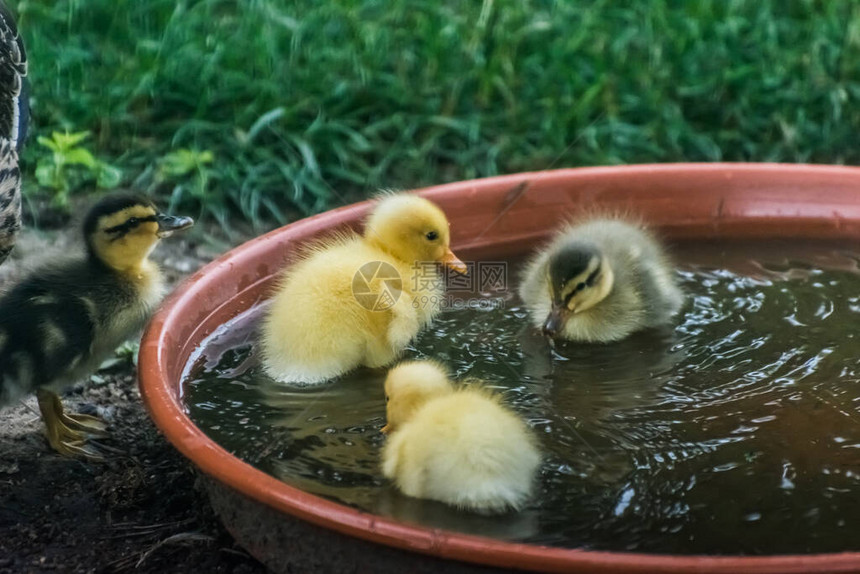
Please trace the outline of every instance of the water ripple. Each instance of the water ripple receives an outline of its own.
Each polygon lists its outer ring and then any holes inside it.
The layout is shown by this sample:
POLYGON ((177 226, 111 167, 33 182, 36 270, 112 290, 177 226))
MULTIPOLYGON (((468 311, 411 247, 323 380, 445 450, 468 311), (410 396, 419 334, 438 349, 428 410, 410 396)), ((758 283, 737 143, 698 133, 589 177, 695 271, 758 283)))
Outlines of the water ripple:
POLYGON ((522 513, 488 521, 397 494, 377 470, 384 411, 381 387, 385 371, 362 369, 342 381, 320 387, 296 389, 275 384, 260 373, 250 335, 259 317, 256 312, 212 337, 183 384, 190 414, 213 438, 239 456, 291 484, 356 507, 430 525, 516 540, 569 547, 685 553, 819 552, 860 549, 852 523, 860 511, 860 367, 854 342, 860 303, 856 255, 841 251, 823 252, 806 245, 797 248, 805 257, 785 258, 785 249, 775 245, 761 262, 750 260, 746 248, 719 257, 740 262, 747 275, 722 268, 688 266, 677 273, 688 299, 675 327, 640 334, 611 345, 560 343, 553 348, 525 322, 525 311, 511 298, 505 310, 466 310, 446 313, 407 350, 406 357, 432 357, 449 363, 458 378, 475 377, 484 380, 527 420, 540 439, 545 455, 535 501, 522 513))

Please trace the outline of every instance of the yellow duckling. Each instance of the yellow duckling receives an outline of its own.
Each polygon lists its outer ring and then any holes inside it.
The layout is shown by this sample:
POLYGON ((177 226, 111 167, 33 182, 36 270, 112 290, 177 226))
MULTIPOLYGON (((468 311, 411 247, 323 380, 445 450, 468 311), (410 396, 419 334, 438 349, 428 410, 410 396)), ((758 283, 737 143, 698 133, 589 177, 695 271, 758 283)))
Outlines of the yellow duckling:
POLYGON ((466 387, 455 389, 442 366, 430 361, 404 362, 390 371, 385 382, 387 409, 387 424, 382 431, 390 434, 382 453, 382 471, 387 478, 392 479, 401 491, 409 496, 436 500, 456 507, 487 514, 520 509, 532 492, 534 476, 541 460, 536 441, 527 425, 510 410, 501 405, 498 397, 479 387, 466 387))
POLYGON ((395 194, 380 198, 366 223, 363 235, 351 233, 312 246, 306 257, 287 271, 264 320, 262 331, 262 346, 265 371, 280 382, 314 384, 334 378, 359 366, 379 367, 391 363, 418 333, 441 310, 444 282, 436 267, 438 262, 464 274, 466 267, 449 248, 449 224, 443 212, 431 202, 415 195, 395 194))
POLYGON ((160 214, 150 200, 130 194, 114 193, 100 200, 87 214, 83 227, 87 251, 86 257, 66 260, 38 269, 0 298, 0 407, 36 390, 49 444, 59 453, 98 459, 102 455, 85 441, 92 437, 105 436, 106 425, 98 418, 86 415, 65 413, 57 392, 92 373, 122 343, 140 329, 161 299, 164 289, 160 270, 147 258, 159 239, 194 224, 190 218, 160 214))
POLYGON ((608 342, 622 339, 636 331, 665 324, 677 313, 683 302, 683 294, 674 277, 671 264, 661 245, 643 226, 620 218, 603 217, 584 221, 567 227, 543 250, 538 253, 525 268, 519 294, 531 315, 533 324, 549 337, 590 342, 608 342))

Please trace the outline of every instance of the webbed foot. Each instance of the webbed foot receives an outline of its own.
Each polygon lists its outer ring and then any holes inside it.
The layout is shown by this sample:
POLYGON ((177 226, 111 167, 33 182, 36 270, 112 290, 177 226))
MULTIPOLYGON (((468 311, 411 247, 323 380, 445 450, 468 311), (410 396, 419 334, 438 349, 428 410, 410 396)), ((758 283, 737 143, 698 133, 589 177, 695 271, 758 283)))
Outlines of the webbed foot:
POLYGON ((66 414, 59 397, 56 393, 40 388, 37 393, 39 407, 46 426, 46 437, 51 447, 57 452, 65 456, 80 457, 92 460, 104 460, 104 454, 94 445, 89 442, 92 438, 104 438, 109 436, 106 423, 97 417, 83 414, 66 414))

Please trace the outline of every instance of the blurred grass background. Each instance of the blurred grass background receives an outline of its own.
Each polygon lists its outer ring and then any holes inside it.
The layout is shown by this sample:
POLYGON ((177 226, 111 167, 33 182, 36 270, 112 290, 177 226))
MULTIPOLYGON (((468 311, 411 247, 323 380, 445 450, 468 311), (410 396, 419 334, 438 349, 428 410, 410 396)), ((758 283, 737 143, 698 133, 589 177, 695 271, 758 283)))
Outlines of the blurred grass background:
MULTIPOLYGON (((34 130, 23 157, 29 172, 48 151, 35 140, 54 131, 92 131, 86 144, 98 158, 122 169, 123 185, 158 192, 186 210, 202 210, 226 222, 232 211, 261 226, 339 205, 384 187, 405 188, 504 173, 575 166, 674 161, 777 161, 857 164, 860 159, 860 3, 804 0, 682 0, 618 2, 598 0, 23 0, 9 3, 18 16, 30 60, 34 130)), ((27 193, 39 193, 38 184, 29 176, 27 193)))

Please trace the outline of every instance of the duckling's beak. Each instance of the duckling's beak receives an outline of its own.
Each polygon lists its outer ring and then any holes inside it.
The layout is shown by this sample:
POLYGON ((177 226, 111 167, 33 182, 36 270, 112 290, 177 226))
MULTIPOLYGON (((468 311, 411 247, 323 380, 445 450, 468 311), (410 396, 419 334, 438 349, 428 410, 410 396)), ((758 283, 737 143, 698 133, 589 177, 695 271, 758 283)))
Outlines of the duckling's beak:
POLYGON ((448 248, 443 256, 439 261, 447 267, 460 274, 466 274, 468 269, 465 263, 464 263, 448 248))
POLYGON ((542 328, 543 335, 554 339, 563 329, 566 321, 567 310, 563 307, 552 306, 553 307, 542 328))
POLYGON ((384 434, 388 434, 390 431, 390 426, 391 425, 387 424, 381 428, 380 431, 380 432, 384 434))
POLYGON ((157 217, 158 229, 157 234, 159 238, 166 238, 173 234, 173 232, 186 229, 194 225, 194 221, 192 218, 183 216, 174 216, 163 214, 158 214, 157 217))

